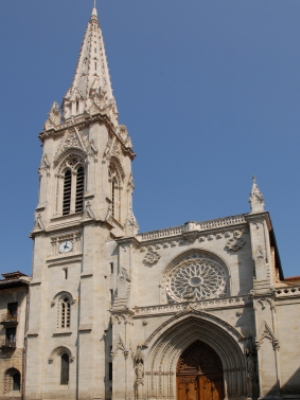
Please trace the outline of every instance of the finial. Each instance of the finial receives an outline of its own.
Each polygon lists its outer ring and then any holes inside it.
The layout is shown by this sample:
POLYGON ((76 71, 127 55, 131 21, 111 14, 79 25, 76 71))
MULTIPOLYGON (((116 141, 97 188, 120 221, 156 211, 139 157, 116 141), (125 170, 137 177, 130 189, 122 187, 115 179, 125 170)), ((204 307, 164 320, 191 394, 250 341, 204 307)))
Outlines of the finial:
POLYGON ((257 186, 256 180, 254 176, 252 176, 252 182, 253 180, 252 189, 250 195, 249 202, 251 207, 251 211, 252 213, 256 212, 260 212, 264 211, 264 198, 262 194, 259 189, 258 184, 257 186))
POLYGON ((92 16, 94 16, 98 17, 98 15, 96 5, 96 0, 94 0, 94 4, 92 12, 92 16))

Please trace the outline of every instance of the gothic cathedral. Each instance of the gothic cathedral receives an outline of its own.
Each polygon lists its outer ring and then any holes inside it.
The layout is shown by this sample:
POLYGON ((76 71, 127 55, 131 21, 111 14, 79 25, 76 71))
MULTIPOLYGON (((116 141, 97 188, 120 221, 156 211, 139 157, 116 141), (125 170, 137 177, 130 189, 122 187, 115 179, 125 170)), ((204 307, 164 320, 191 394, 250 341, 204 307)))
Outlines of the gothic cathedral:
MULTIPOLYGON (((102 35, 95 7, 86 30, 72 85, 63 99, 61 108, 54 102, 39 138, 44 146, 39 170, 40 188, 32 237, 34 241, 33 269, 30 284, 28 323, 24 329, 25 347, 22 391, 25 400, 112 400, 201 400, 300 399, 300 277, 284 279, 270 215, 264 209, 264 199, 254 179, 250 197, 251 213, 202 222, 189 222, 181 226, 144 233, 140 233, 132 208, 132 197, 134 186, 131 164, 135 156, 126 126, 118 124, 118 110, 112 90, 102 35)), ((0 397, 18 397, 12 388, 10 394, 0 397)))

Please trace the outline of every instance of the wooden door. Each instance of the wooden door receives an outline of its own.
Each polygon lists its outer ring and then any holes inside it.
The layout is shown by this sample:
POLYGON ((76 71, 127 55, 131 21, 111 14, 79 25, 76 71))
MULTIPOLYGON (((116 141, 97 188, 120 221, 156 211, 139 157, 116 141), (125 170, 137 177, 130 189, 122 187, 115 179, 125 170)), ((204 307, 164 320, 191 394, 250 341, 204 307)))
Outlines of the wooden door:
POLYGON ((202 342, 197 341, 184 351, 179 360, 177 366, 177 400, 223 400, 224 398, 222 365, 219 357, 215 351, 209 346, 202 342))

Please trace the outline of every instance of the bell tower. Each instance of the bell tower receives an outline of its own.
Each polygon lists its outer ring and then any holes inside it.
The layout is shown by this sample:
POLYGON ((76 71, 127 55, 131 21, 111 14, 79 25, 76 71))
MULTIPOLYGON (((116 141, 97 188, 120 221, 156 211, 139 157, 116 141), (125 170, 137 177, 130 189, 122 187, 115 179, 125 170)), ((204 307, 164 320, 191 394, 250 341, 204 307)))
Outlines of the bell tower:
POLYGON ((117 238, 134 236, 138 230, 138 225, 132 211, 132 193, 134 188, 131 164, 135 156, 126 126, 118 124, 118 112, 111 85, 103 39, 96 8, 94 6, 85 34, 72 84, 63 99, 61 108, 54 102, 39 138, 42 142, 43 152, 39 169, 40 185, 38 203, 35 214, 35 223, 31 236, 34 241, 33 268, 27 348, 26 399, 54 398, 79 399, 111 398, 110 363, 111 330, 109 310, 114 296, 117 269, 115 251, 117 238))

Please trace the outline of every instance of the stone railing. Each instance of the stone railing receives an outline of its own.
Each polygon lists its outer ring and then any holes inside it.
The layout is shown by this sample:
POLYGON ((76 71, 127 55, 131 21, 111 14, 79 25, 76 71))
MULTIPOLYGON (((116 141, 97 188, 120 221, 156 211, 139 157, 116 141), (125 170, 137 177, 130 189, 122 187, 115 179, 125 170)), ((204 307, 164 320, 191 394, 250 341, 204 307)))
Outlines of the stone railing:
POLYGON ((213 220, 201 222, 197 224, 199 227, 200 231, 204 230, 211 229, 233 225, 244 223, 246 222, 245 215, 244 214, 231 217, 224 218, 213 220))
MULTIPOLYGON (((246 222, 245 214, 213 220, 206 221, 197 223, 195 223, 195 231, 201 231, 224 227, 241 224, 246 222)), ((178 226, 159 230, 142 233, 138 235, 138 239, 142 241, 156 239, 181 235, 185 229, 185 225, 181 225, 183 226, 178 226)))
POLYGON ((275 289, 275 296, 278 297, 285 297, 300 296, 300 287, 298 286, 294 287, 290 287, 278 288, 275 289))
POLYGON ((178 226, 176 227, 163 229, 161 230, 153 231, 140 234, 138 237, 141 240, 148 240, 161 238, 166 237, 174 236, 182 234, 183 226, 178 226))

